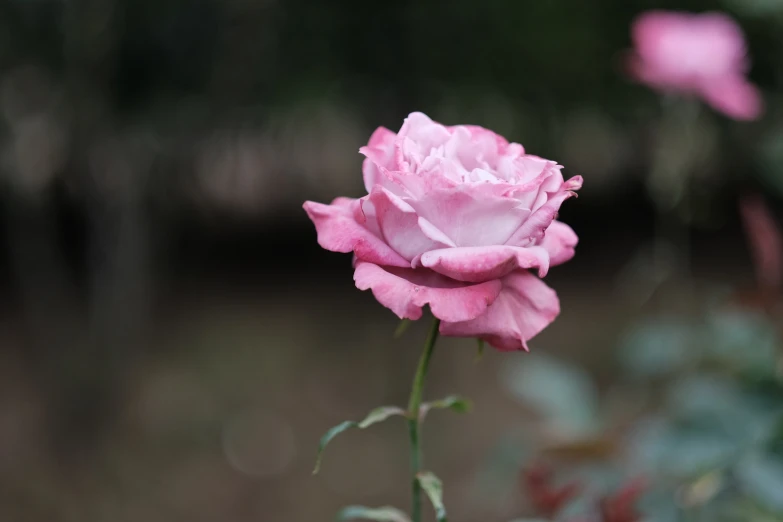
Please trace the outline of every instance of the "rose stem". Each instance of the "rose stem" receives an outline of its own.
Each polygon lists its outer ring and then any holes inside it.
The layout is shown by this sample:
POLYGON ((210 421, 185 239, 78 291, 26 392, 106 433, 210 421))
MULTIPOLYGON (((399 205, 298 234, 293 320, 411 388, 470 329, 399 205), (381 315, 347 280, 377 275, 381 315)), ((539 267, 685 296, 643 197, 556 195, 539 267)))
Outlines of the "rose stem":
POLYGON ((408 408, 409 423, 410 457, 412 476, 412 509, 411 514, 412 522, 421 522, 421 488, 416 476, 421 470, 421 453, 419 441, 419 430, 420 426, 419 413, 424 383, 429 364, 439 332, 440 319, 435 318, 425 343, 423 352, 420 358, 411 391, 408 408))

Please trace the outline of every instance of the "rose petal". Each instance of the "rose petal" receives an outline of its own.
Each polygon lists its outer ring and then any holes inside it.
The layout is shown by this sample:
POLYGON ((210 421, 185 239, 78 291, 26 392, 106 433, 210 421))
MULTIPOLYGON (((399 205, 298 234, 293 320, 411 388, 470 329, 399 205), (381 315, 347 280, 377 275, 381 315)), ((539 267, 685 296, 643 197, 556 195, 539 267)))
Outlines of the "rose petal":
POLYGON ((357 257, 362 260, 391 266, 404 267, 409 267, 410 263, 396 252, 380 238, 374 234, 365 226, 356 221, 356 217, 359 201, 346 198, 338 198, 331 205, 327 205, 310 201, 305 202, 303 206, 309 217, 316 226, 319 245, 325 249, 335 252, 354 252, 357 257))
POLYGON ((727 15, 715 12, 699 14, 661 11, 649 11, 638 17, 633 24, 632 33, 635 49, 626 60, 629 73, 633 78, 659 90, 702 95, 706 102, 735 119, 755 119, 761 111, 760 98, 753 87, 744 80, 750 64, 741 27, 727 15))
MULTIPOLYGON (((473 139, 479 142, 488 142, 493 144, 499 154, 504 154, 509 146, 509 142, 503 137, 492 131, 483 127, 475 125, 463 125, 447 127, 453 132, 458 126, 468 131, 473 139)), ((518 144, 513 144, 518 146, 517 152, 524 153, 524 149, 518 144)))
POLYGON ((428 251, 422 255, 420 261, 422 265, 448 277, 461 281, 472 282, 480 282, 500 278, 517 269, 538 268, 540 278, 545 276, 548 270, 550 262, 548 253, 544 248, 538 247, 525 248, 502 245, 498 246, 448 248, 428 251))
POLYGON ((452 188, 431 190, 418 199, 413 199, 409 201, 419 215, 425 219, 446 235, 456 246, 478 246, 501 245, 530 217, 530 210, 519 206, 519 202, 513 198, 495 196, 485 192, 473 189, 470 185, 460 185, 452 188))
POLYGON ((419 217, 418 224, 424 234, 435 242, 451 247, 456 247, 456 245, 441 231, 431 223, 422 217, 419 217))
POLYGON ((741 76, 734 76, 719 80, 713 80, 705 83, 701 90, 702 95, 707 103, 717 110, 732 118, 739 120, 755 120, 763 113, 764 104, 761 95, 756 87, 741 76))
MULTIPOLYGON (((549 184, 543 190, 553 191, 560 186, 564 180, 561 172, 562 167, 555 162, 531 155, 525 155, 516 158, 502 159, 498 166, 498 170, 502 177, 514 183, 514 189, 508 194, 513 194, 517 192, 524 193, 540 187, 545 183, 549 184)), ((532 208, 529 204, 525 206, 532 208)))
POLYGON ((430 250, 441 248, 448 245, 435 241, 426 235, 419 225, 419 217, 410 205, 384 188, 376 186, 371 194, 369 199, 373 204, 382 236, 393 249, 407 260, 411 260, 430 250))
POLYGON ((550 266, 555 266, 566 262, 575 256, 575 247, 578 242, 578 237, 571 227, 559 221, 553 221, 546 230, 543 238, 540 242, 540 246, 544 248, 549 253, 550 261, 550 266))
POLYGON ((452 189, 458 186, 458 182, 447 175, 444 175, 444 170, 439 167, 429 171, 421 169, 415 174, 402 171, 391 171, 380 168, 381 173, 385 175, 396 189, 392 191, 396 194, 404 193, 405 197, 417 200, 422 198, 428 193, 435 190, 443 190, 452 189))
POLYGON ((688 77, 701 76, 719 76, 733 71, 738 72, 747 67, 744 37, 740 28, 731 18, 721 13, 694 14, 662 11, 648 11, 640 16, 633 24, 632 35, 636 48, 642 60, 650 67, 669 81, 688 82, 688 77))
POLYGON ((507 191, 506 196, 513 197, 519 201, 521 206, 535 212, 549 200, 552 194, 565 190, 564 186, 565 182, 560 171, 560 165, 555 168, 547 168, 536 178, 522 185, 518 185, 507 191))
POLYGON ((466 321, 481 316, 496 299, 501 289, 501 282, 497 280, 471 285, 452 280, 427 269, 405 269, 379 266, 375 264, 364 262, 357 262, 354 277, 357 288, 363 290, 372 289, 373 294, 380 303, 393 311, 398 317, 416 320, 422 316, 422 307, 428 304, 434 316, 446 321, 466 321))
POLYGON ((567 199, 576 195, 574 191, 581 187, 582 180, 581 176, 575 176, 563 184, 559 192, 548 194, 548 198, 546 202, 534 211, 531 215, 514 233, 504 244, 524 247, 542 240, 546 230, 554 220, 563 202, 567 199))
POLYGON ((370 193, 376 184, 386 185, 388 182, 381 172, 381 168, 391 168, 393 162, 395 133, 383 127, 379 127, 374 132, 370 138, 368 145, 360 148, 359 152, 366 156, 362 166, 364 183, 367 192, 370 193))
POLYGON ((529 272, 520 270, 507 275, 502 280, 503 286, 501 292, 484 314, 472 320, 460 322, 442 322, 439 330, 443 335, 461 337, 480 337, 499 350, 528 350, 527 342, 551 323, 558 316, 560 309, 557 294, 539 279, 529 272))

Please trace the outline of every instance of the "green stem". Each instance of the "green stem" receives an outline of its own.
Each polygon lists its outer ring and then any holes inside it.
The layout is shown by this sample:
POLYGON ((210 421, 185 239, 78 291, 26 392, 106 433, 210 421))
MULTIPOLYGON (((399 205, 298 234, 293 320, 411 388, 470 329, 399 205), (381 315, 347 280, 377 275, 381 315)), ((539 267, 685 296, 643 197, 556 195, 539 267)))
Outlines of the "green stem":
POLYGON ((412 522, 421 522, 421 487, 416 476, 421 470, 421 453, 419 440, 420 430, 419 412, 421 403, 424 383, 429 364, 439 332, 440 319, 435 318, 422 353, 412 387, 408 406, 410 449, 410 457, 412 476, 412 508, 411 512, 412 522))

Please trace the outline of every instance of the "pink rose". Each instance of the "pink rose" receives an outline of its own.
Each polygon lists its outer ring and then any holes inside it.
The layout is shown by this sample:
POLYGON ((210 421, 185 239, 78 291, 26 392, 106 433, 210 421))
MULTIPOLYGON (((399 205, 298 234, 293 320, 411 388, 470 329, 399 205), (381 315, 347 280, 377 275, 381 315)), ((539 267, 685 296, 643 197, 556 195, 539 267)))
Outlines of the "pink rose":
POLYGON ((749 65, 743 33, 738 25, 728 16, 718 13, 694 14, 660 11, 652 11, 643 14, 637 18, 632 27, 632 36, 635 48, 629 62, 631 75, 638 80, 656 89, 697 95, 714 108, 730 117, 741 120, 757 119, 763 109, 763 103, 757 88, 746 79, 749 65))
POLYGON ((419 319, 426 304, 441 322, 440 330, 443 335, 481 338, 500 350, 527 349, 526 342, 552 322, 559 312, 557 294, 527 270, 535 267, 542 278, 551 266, 565 262, 573 257, 578 238, 569 226, 554 220, 561 204, 582 186, 581 176, 564 181, 559 164, 525 153, 523 147, 481 127, 471 126, 446 127, 418 112, 408 116, 398 134, 379 127, 360 151, 366 158, 363 165, 364 184, 369 194, 359 199, 337 198, 329 205, 307 201, 303 206, 317 229, 319 245, 335 252, 354 252, 355 284, 361 290, 371 289, 377 300, 401 318, 419 319))

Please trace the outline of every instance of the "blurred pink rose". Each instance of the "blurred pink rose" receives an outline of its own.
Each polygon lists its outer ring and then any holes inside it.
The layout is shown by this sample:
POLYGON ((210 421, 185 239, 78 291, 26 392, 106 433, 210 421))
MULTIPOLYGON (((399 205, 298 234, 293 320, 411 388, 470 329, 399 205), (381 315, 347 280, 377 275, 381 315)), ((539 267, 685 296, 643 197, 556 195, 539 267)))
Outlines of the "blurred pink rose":
POLYGON ((409 115, 398 134, 379 127, 360 151, 366 158, 363 165, 364 184, 369 194, 359 199, 337 198, 329 205, 307 201, 304 207, 317 229, 319 245, 331 251, 354 253, 355 281, 359 290, 371 289, 377 300, 401 318, 419 319, 426 304, 441 322, 440 332, 448 336, 479 337, 500 350, 527 349, 526 342, 552 322, 559 312, 557 294, 527 270, 535 267, 542 278, 550 267, 573 258, 577 237, 569 226, 554 220, 562 202, 575 194, 582 184, 581 176, 564 181, 559 164, 525 153, 523 147, 481 127, 471 126, 444 127, 418 112, 409 115))
POLYGON ((656 89, 697 95, 714 108, 730 117, 740 120, 749 120, 759 117, 763 109, 763 101, 756 87, 745 78, 750 66, 743 34, 738 25, 726 15, 719 13, 694 14, 660 11, 650 11, 639 16, 632 25, 632 36, 635 48, 629 62, 630 73, 636 79, 656 89))

